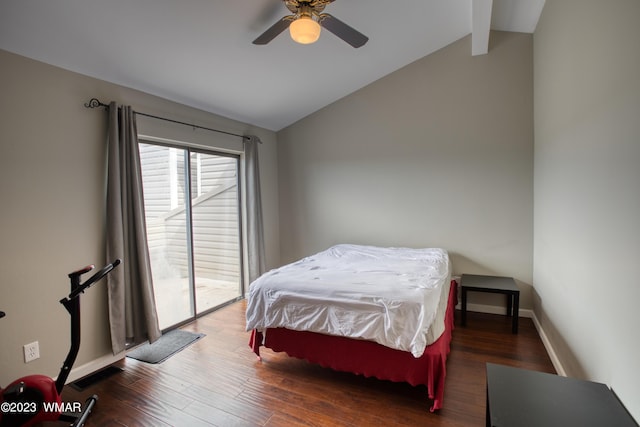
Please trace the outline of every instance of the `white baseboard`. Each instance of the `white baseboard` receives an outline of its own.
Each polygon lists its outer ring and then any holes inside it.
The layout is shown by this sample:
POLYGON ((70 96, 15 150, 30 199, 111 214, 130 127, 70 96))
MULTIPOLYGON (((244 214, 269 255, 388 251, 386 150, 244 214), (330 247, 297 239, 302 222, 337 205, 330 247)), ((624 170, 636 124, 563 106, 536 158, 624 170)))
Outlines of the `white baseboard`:
POLYGON ((72 369, 67 380, 67 384, 75 381, 89 375, 102 369, 124 358, 125 356, 125 351, 117 355, 108 354, 104 356, 98 358, 87 363, 72 369))
POLYGON ((534 313, 532 319, 534 324, 545 347, 555 369, 558 375, 567 376, 566 372, 559 358, 540 323, 534 313))
MULTIPOLYGON (((545 348, 558 375, 566 376, 566 372, 559 358, 534 312, 529 309, 519 309, 519 317, 531 318, 545 348)), ((504 315, 506 311, 505 307, 490 305, 475 304, 467 303, 467 310, 470 311, 491 314, 499 314, 504 315)), ((455 308, 461 309, 460 303, 455 308)))

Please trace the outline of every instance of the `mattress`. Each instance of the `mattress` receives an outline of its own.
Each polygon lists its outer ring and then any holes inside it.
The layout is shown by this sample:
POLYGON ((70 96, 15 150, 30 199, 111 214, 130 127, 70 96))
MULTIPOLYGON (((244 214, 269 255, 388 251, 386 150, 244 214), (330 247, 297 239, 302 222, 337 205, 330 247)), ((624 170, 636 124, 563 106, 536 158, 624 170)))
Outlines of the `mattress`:
POLYGON ((246 310, 247 330, 283 327, 288 329, 313 332, 371 341, 395 349, 409 352, 415 357, 421 357, 426 346, 437 340, 444 330, 444 320, 450 283, 451 267, 448 252, 439 248, 390 248, 345 244, 340 244, 298 261, 270 271, 255 280, 250 286, 246 310))

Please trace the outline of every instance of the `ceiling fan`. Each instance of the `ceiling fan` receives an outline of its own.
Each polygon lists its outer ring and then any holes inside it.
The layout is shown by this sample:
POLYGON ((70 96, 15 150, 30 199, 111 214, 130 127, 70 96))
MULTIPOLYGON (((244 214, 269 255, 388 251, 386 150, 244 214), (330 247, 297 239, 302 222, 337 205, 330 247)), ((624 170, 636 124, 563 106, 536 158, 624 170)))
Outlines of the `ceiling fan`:
POLYGON ((325 28, 332 33, 352 46, 358 48, 362 46, 368 41, 368 37, 331 15, 323 12, 326 6, 335 0, 283 0, 285 5, 293 15, 288 15, 282 18, 270 27, 262 34, 252 42, 257 45, 267 44, 286 29, 289 28, 291 36, 297 43, 308 44, 315 42, 319 38, 321 27, 325 28))

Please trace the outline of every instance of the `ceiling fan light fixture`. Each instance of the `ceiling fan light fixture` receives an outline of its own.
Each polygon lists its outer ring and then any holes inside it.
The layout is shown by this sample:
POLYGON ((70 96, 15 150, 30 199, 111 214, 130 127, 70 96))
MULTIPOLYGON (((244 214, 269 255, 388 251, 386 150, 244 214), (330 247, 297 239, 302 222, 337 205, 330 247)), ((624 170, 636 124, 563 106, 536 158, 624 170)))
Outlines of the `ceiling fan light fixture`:
POLYGON ((319 39, 321 27, 318 23, 309 16, 304 15, 290 23, 289 29, 291 37, 295 42, 303 44, 310 44, 315 42, 319 39))

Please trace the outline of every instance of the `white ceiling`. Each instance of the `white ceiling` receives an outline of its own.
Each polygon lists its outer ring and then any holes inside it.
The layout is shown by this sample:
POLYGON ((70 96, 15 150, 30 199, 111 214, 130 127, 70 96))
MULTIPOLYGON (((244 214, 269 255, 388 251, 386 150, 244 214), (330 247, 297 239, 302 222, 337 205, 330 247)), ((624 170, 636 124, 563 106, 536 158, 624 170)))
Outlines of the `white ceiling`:
POLYGON ((279 130, 358 89, 469 34, 473 34, 474 54, 486 52, 488 29, 533 33, 545 0, 337 0, 324 10, 369 36, 369 43, 356 50, 325 30, 316 44, 306 46, 295 44, 285 31, 265 47, 253 45, 252 40, 289 11, 277 0, 1 0, 0 5, 0 48, 12 52, 73 71, 159 96, 236 120, 273 130, 279 130))

